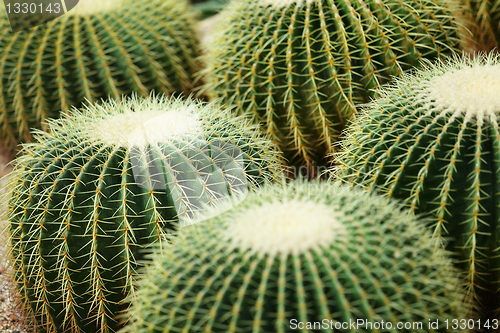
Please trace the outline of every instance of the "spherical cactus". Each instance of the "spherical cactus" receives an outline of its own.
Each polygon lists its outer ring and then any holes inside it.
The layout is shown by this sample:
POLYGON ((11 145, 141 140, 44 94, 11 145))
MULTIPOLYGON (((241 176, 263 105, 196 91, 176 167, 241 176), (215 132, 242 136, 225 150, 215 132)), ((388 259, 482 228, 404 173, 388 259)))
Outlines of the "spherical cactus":
MULTIPOLYGON (((405 0, 371 1, 295 0, 235 0, 222 12, 223 20, 219 23, 220 29, 214 33, 214 42, 208 45, 210 51, 207 57, 207 92, 213 97, 221 97, 226 104, 236 105, 238 113, 244 113, 252 116, 254 122, 261 123, 268 136, 279 145, 292 165, 316 164, 320 165, 325 162, 325 157, 351 117, 357 103, 367 102, 372 94, 370 90, 388 81, 392 75, 400 75, 403 71, 418 65, 421 58, 435 58, 459 49, 459 31, 448 7, 440 1, 427 0, 417 2, 405 0)), ((457 6, 453 1, 449 1, 450 7, 457 6)))
POLYGON ((163 332, 286 332, 297 330, 308 332, 365 332, 446 332, 444 319, 464 317, 465 310, 462 301, 464 295, 449 259, 439 251, 435 252, 435 244, 427 231, 422 228, 408 212, 401 211, 399 206, 381 197, 324 183, 292 183, 282 187, 274 186, 250 195, 236 208, 209 221, 182 229, 170 248, 154 253, 152 264, 144 270, 130 311, 131 325, 122 332, 146 333, 163 332), (433 331, 429 327, 429 320, 441 323, 433 331))
POLYGON ((337 156, 341 178, 354 184, 361 184, 392 197, 403 200, 412 211, 429 216, 433 233, 438 237, 450 239, 446 247, 454 252, 460 266, 467 275, 467 282, 470 293, 485 309, 492 311, 500 306, 500 259, 498 255, 500 244, 500 184, 498 180, 500 168, 500 56, 491 54, 471 58, 455 58, 435 64, 429 63, 426 69, 400 79, 392 86, 381 89, 378 97, 367 108, 349 131, 343 144, 343 149, 337 156))
POLYGON ((195 73, 200 69, 196 58, 199 54, 196 35, 187 1, 167 0, 140 1, 102 0, 83 0, 68 13, 54 20, 13 34, 5 16, 2 21, 0 37, 0 137, 12 150, 20 142, 32 141, 31 128, 46 129, 45 119, 59 117, 61 111, 65 112, 72 106, 80 107, 86 99, 93 102, 109 96, 116 99, 134 92, 147 96, 153 90, 158 93, 189 92, 194 88, 195 73))
POLYGON ((475 25, 470 25, 470 29, 473 33, 477 43, 476 48, 483 50, 490 50, 494 48, 500 48, 500 0, 494 0, 490 1, 484 0, 471 0, 465 1, 468 7, 467 12, 470 18, 470 22, 475 23, 475 25))
POLYGON ((142 99, 133 98, 120 102, 110 102, 90 107, 83 113, 73 111, 71 117, 51 123, 49 133, 39 132, 38 142, 26 145, 10 178, 9 220, 17 282, 28 314, 33 315, 41 332, 113 332, 120 326, 114 316, 126 306, 117 303, 127 295, 134 292, 136 267, 143 256, 142 250, 155 242, 166 243, 162 239, 181 224, 193 223, 204 218, 209 207, 227 208, 227 202, 237 203, 251 190, 278 175, 277 158, 271 142, 260 138, 255 128, 244 119, 231 117, 228 110, 181 99, 156 98, 142 99))

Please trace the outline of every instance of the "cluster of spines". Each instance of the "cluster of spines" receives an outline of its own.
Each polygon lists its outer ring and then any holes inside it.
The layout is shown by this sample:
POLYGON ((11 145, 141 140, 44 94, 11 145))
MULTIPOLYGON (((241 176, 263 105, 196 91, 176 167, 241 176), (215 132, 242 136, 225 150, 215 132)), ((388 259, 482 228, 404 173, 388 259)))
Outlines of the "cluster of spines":
POLYGON ((146 96, 153 90, 159 93, 190 92, 194 89, 195 74, 199 69, 199 63, 196 58, 199 54, 193 19, 186 2, 155 1, 138 4, 121 4, 117 2, 117 10, 82 15, 70 12, 54 20, 28 30, 12 34, 5 18, 1 36, 0 107, 1 135, 11 149, 19 142, 31 141, 30 128, 46 129, 45 119, 59 117, 60 112, 67 112, 71 106, 80 107, 85 99, 93 101, 109 97, 118 98, 133 92, 146 96))
MULTIPOLYGON (((344 128, 357 103, 366 102, 371 95, 370 89, 376 88, 390 79, 391 75, 398 75, 418 64, 421 59, 439 57, 460 49, 457 25, 454 21, 448 8, 434 2, 422 3, 418 6, 401 1, 385 2, 342 1, 338 3, 331 1, 292 1, 283 5, 262 0, 233 2, 224 12, 214 44, 208 46, 211 51, 207 58, 208 87, 213 97, 222 97, 226 103, 237 105, 237 112, 250 115, 254 122, 263 124, 267 133, 282 149, 289 160, 316 163, 321 160, 344 128)), ((450 2, 450 7, 457 5, 450 2)))
MULTIPOLYGON (((175 199, 168 189, 156 189, 150 182, 159 174, 149 174, 149 165, 136 165, 140 170, 135 170, 131 156, 132 149, 100 141, 86 130, 105 121, 106 115, 129 110, 140 112, 159 109, 172 110, 193 107, 192 101, 154 99, 141 101, 135 99, 88 108, 85 113, 74 112, 64 121, 54 122, 49 133, 39 133, 38 142, 25 146, 24 153, 16 162, 17 167, 10 177, 9 214, 16 278, 29 317, 33 317, 41 332, 65 331, 74 332, 112 332, 122 325, 116 321, 115 315, 128 307, 120 301, 135 290, 135 271, 143 256, 142 249, 154 243, 163 243, 170 232, 178 227, 179 217, 185 212, 176 210, 175 199), (144 173, 151 186, 141 186, 136 178, 144 173)), ((242 171, 251 189, 277 175, 277 158, 269 143, 260 139, 254 128, 240 118, 229 119, 228 112, 213 105, 202 106, 198 104, 199 114, 203 116, 206 141, 226 140, 241 148, 245 165, 242 171)), ((173 182, 180 194, 179 199, 189 206, 191 198, 183 199, 183 193, 189 193, 189 188, 183 188, 182 170, 175 170, 173 182)), ((230 187, 235 182, 230 170, 225 170, 226 183, 218 186, 226 186, 232 196, 238 193, 230 187)), ((213 164, 218 162, 214 152, 210 157, 213 164)), ((189 154, 189 148, 180 151, 189 154)), ((185 166, 172 165, 179 169, 185 166)), ((209 187, 205 191, 215 191, 209 187)), ((216 197, 218 193, 209 193, 216 197)))

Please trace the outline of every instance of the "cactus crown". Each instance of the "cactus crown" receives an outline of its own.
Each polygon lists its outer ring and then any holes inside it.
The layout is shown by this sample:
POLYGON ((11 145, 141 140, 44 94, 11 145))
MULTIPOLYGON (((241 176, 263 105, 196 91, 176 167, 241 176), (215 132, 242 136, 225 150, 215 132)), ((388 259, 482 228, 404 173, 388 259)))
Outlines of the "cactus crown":
POLYGON ((234 224, 229 225, 226 232, 227 241, 235 247, 244 250, 253 250, 260 253, 277 254, 299 253, 321 246, 327 246, 335 240, 341 241, 346 233, 345 227, 334 217, 339 214, 327 205, 308 201, 304 202, 292 200, 266 202, 252 210, 251 215, 246 211, 241 212, 234 217, 234 224), (304 221, 308 221, 307 225, 304 221))
MULTIPOLYGON (((189 148, 196 147, 195 141, 200 140, 208 144, 224 141, 251 152, 250 161, 246 161, 259 166, 258 176, 248 174, 251 187, 255 186, 261 177, 273 181, 281 179, 281 160, 275 146, 269 141, 262 138, 257 125, 251 124, 244 116, 234 117, 230 108, 223 107, 216 101, 206 104, 194 100, 190 97, 185 100, 181 97, 173 98, 161 95, 142 98, 135 95, 122 101, 111 99, 93 105, 89 104, 80 110, 75 108, 58 119, 47 121, 48 132, 34 130, 33 134, 38 143, 23 145, 22 153, 16 161, 14 170, 9 178, 9 184, 17 183, 19 176, 25 175, 26 162, 39 155, 38 151, 51 148, 54 140, 64 142, 66 136, 71 144, 84 145, 114 149, 123 149, 128 153, 139 151, 143 153, 151 153, 151 149, 160 149, 166 145, 178 146, 180 141, 189 148)), ((221 162, 212 157, 212 162, 221 162)), ((148 163, 154 163, 148 159, 148 163)), ((181 146, 180 151, 184 153, 181 146)))
POLYGON ((442 75, 437 75, 430 79, 428 89, 424 94, 426 95, 428 100, 432 100, 435 105, 435 109, 440 109, 444 112, 459 112, 468 113, 477 117, 492 115, 500 110, 500 98, 497 97, 500 90, 500 63, 496 62, 493 57, 482 63, 474 63, 459 65, 456 69, 451 68, 442 75))
MULTIPOLYGON (((123 331, 132 333, 189 332, 290 332, 292 317, 302 322, 349 322, 358 320, 395 322, 400 321, 423 322, 425 332, 429 318, 442 320, 448 316, 464 317, 466 311, 461 302, 464 296, 450 261, 441 250, 435 251, 435 243, 415 218, 397 204, 379 196, 319 182, 311 183, 293 182, 287 185, 266 187, 250 195, 234 209, 209 221, 182 229, 170 248, 152 254, 153 261, 144 270, 130 311, 131 325, 123 331), (284 241, 284 236, 292 236, 290 240, 284 241), (326 235, 320 235, 321 229, 326 235)), ((446 328, 441 325, 435 332, 447 332, 446 328)), ((338 331, 329 327, 326 332, 338 331)))
POLYGON ((395 80, 393 84, 378 91, 379 96, 366 106, 361 115, 348 130, 335 159, 339 166, 336 170, 337 176, 353 185, 360 184, 391 197, 401 199, 414 212, 428 215, 433 234, 441 240, 448 239, 442 244, 455 253, 459 266, 463 269, 470 293, 487 312, 500 307, 498 292, 500 285, 500 259, 496 254, 499 244, 500 221, 498 215, 500 184, 500 126, 500 55, 494 52, 473 57, 456 56, 442 62, 426 63, 424 69, 395 80))
MULTIPOLYGON (((146 99, 139 107, 133 110, 126 105, 123 112, 109 116, 108 111, 111 105, 104 105, 99 108, 89 112, 82 117, 74 118, 82 126, 79 130, 83 135, 93 139, 97 142, 111 146, 132 147, 144 147, 161 142, 169 142, 183 136, 190 136, 195 137, 203 134, 203 125, 193 105, 188 106, 179 103, 179 109, 172 109, 168 111, 149 109, 155 107, 155 101, 146 99)), ((131 99, 128 103, 135 103, 131 99)))

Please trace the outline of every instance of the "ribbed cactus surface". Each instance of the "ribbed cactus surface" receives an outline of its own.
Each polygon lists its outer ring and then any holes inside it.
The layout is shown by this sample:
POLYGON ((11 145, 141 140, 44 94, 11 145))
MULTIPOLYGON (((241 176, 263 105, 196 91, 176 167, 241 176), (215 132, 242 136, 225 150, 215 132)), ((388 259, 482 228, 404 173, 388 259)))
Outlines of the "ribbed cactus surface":
POLYGON ((189 92, 194 88, 194 73, 200 70, 196 58, 199 54, 196 35, 187 1, 181 0, 124 1, 118 0, 84 0, 66 14, 54 20, 27 30, 13 33, 4 13, 0 26, 0 139, 5 141, 12 150, 18 142, 32 141, 31 128, 46 129, 45 119, 59 117, 61 111, 65 112, 73 105, 79 108, 85 100, 94 101, 109 97, 120 98, 133 92, 146 96, 153 90, 158 93, 189 92))
POLYGON ((293 164, 321 164, 355 110, 355 104, 369 101, 371 90, 389 81, 392 75, 398 76, 404 71, 419 65, 420 60, 426 58, 433 59, 460 49, 456 23, 449 10, 458 5, 454 0, 446 2, 429 0, 420 1, 400 0, 379 1, 345 0, 234 0, 221 14, 224 18, 218 23, 219 27, 207 57, 207 87, 212 97, 222 97, 225 103, 237 105, 237 112, 250 115, 255 123, 260 123, 270 138, 280 146, 288 160, 293 164))
POLYGON ((500 0, 470 0, 464 1, 467 6, 467 13, 470 17, 471 22, 475 23, 475 26, 471 26, 470 28, 473 33, 477 43, 477 47, 482 50, 489 50, 500 47, 500 0))
POLYGON ((209 105, 175 99, 159 98, 139 99, 133 98, 120 102, 109 102, 87 108, 83 114, 72 110, 71 117, 50 125, 50 133, 40 133, 35 144, 25 145, 24 154, 18 160, 10 179, 9 219, 17 282, 28 314, 33 316, 40 332, 111 332, 120 327, 115 316, 127 306, 118 302, 135 290, 135 270, 143 256, 143 250, 155 242, 165 243, 163 238, 180 225, 196 222, 205 217, 204 213, 225 207, 231 199, 234 205, 250 190, 277 175, 277 158, 270 142, 260 138, 256 129, 240 118, 231 117, 228 111, 209 105))
POLYGON ((353 184, 365 185, 389 196, 403 200, 412 211, 430 217, 430 226, 435 236, 446 240, 446 247, 453 252, 466 277, 466 283, 471 295, 488 313, 500 308, 500 258, 497 253, 500 246, 500 128, 500 57, 492 54, 471 59, 463 58, 454 58, 445 63, 429 64, 425 70, 396 81, 393 87, 387 87, 379 91, 379 96, 366 109, 350 130, 343 144, 343 150, 336 158, 341 167, 340 176, 353 184))
POLYGON ((122 332, 247 332, 272 333, 297 331, 310 332, 447 332, 443 325, 446 318, 462 318, 465 309, 461 302, 464 295, 449 259, 439 251, 435 252, 430 235, 412 216, 384 198, 358 191, 352 191, 326 183, 291 183, 283 187, 271 186, 250 195, 236 208, 209 221, 182 229, 170 248, 154 253, 152 263, 144 270, 130 311, 131 325, 122 332), (442 323, 434 330, 429 329, 429 320, 442 323), (402 322, 411 323, 412 327, 401 327, 402 322))

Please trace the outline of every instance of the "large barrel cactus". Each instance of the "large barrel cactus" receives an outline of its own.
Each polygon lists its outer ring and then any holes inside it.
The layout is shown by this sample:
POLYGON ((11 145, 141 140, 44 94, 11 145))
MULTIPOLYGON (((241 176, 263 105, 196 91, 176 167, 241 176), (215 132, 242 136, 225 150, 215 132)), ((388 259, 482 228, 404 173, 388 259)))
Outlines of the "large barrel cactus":
POLYGON ((447 332, 445 320, 452 318, 462 319, 467 309, 462 302, 464 294, 450 260, 436 249, 429 233, 408 213, 395 204, 381 197, 324 183, 291 183, 283 187, 274 186, 250 195, 236 208, 209 221, 183 229, 170 248, 154 253, 152 264, 144 270, 130 311, 131 323, 123 332, 137 333, 184 332, 248 332, 271 333, 298 331, 307 332, 447 332), (440 324, 429 328, 429 321, 440 324))
POLYGON ((353 184, 362 184, 390 197, 401 199, 413 212, 428 215, 433 234, 442 240, 446 239, 446 247, 454 252, 458 263, 466 275, 466 282, 471 294, 489 315, 500 307, 500 258, 498 251, 500 244, 500 72, 500 59, 498 54, 473 58, 454 58, 444 63, 428 64, 427 69, 395 81, 394 87, 387 87, 379 91, 379 97, 370 104, 349 131, 342 152, 338 154, 337 161, 340 165, 340 177, 353 184))
POLYGON ((34 317, 40 332, 111 332, 120 327, 115 316, 127 306, 117 304, 135 290, 135 270, 143 257, 142 249, 156 242, 165 243, 164 238, 180 225, 193 223, 207 217, 206 212, 213 214, 216 208, 225 209, 239 202, 250 190, 277 176, 277 158, 271 142, 260 138, 257 131, 244 119, 231 117, 228 111, 209 105, 175 99, 157 98, 141 99, 133 98, 120 102, 112 101, 86 108, 85 113, 73 111, 69 118, 52 123, 49 134, 41 132, 36 143, 26 145, 10 178, 9 220, 16 278, 28 315, 34 317))
POLYGON ((367 102, 372 94, 371 90, 419 64, 422 58, 433 59, 460 49, 458 29, 450 10, 459 5, 454 0, 445 2, 432 0, 414 1, 408 0, 370 1, 354 0, 234 0, 222 13, 223 18, 217 25, 221 27, 214 35, 207 57, 207 89, 212 97, 222 97, 225 103, 237 106, 237 112, 250 115, 255 123, 260 123, 270 138, 280 146, 286 157, 293 165, 306 164, 321 164, 354 112, 356 103, 367 102))
POLYGON ((133 92, 146 96, 153 90, 158 93, 189 92, 194 88, 195 73, 200 69, 196 58, 199 54, 196 35, 187 1, 169 0, 136 1, 116 0, 106 1, 84 0, 66 14, 52 21, 13 34, 6 15, 2 13, 0 28, 0 137, 12 150, 20 142, 32 141, 31 128, 46 129, 45 119, 59 117, 61 111, 66 112, 73 105, 79 108, 86 99, 93 102, 107 97, 120 98, 133 92))

